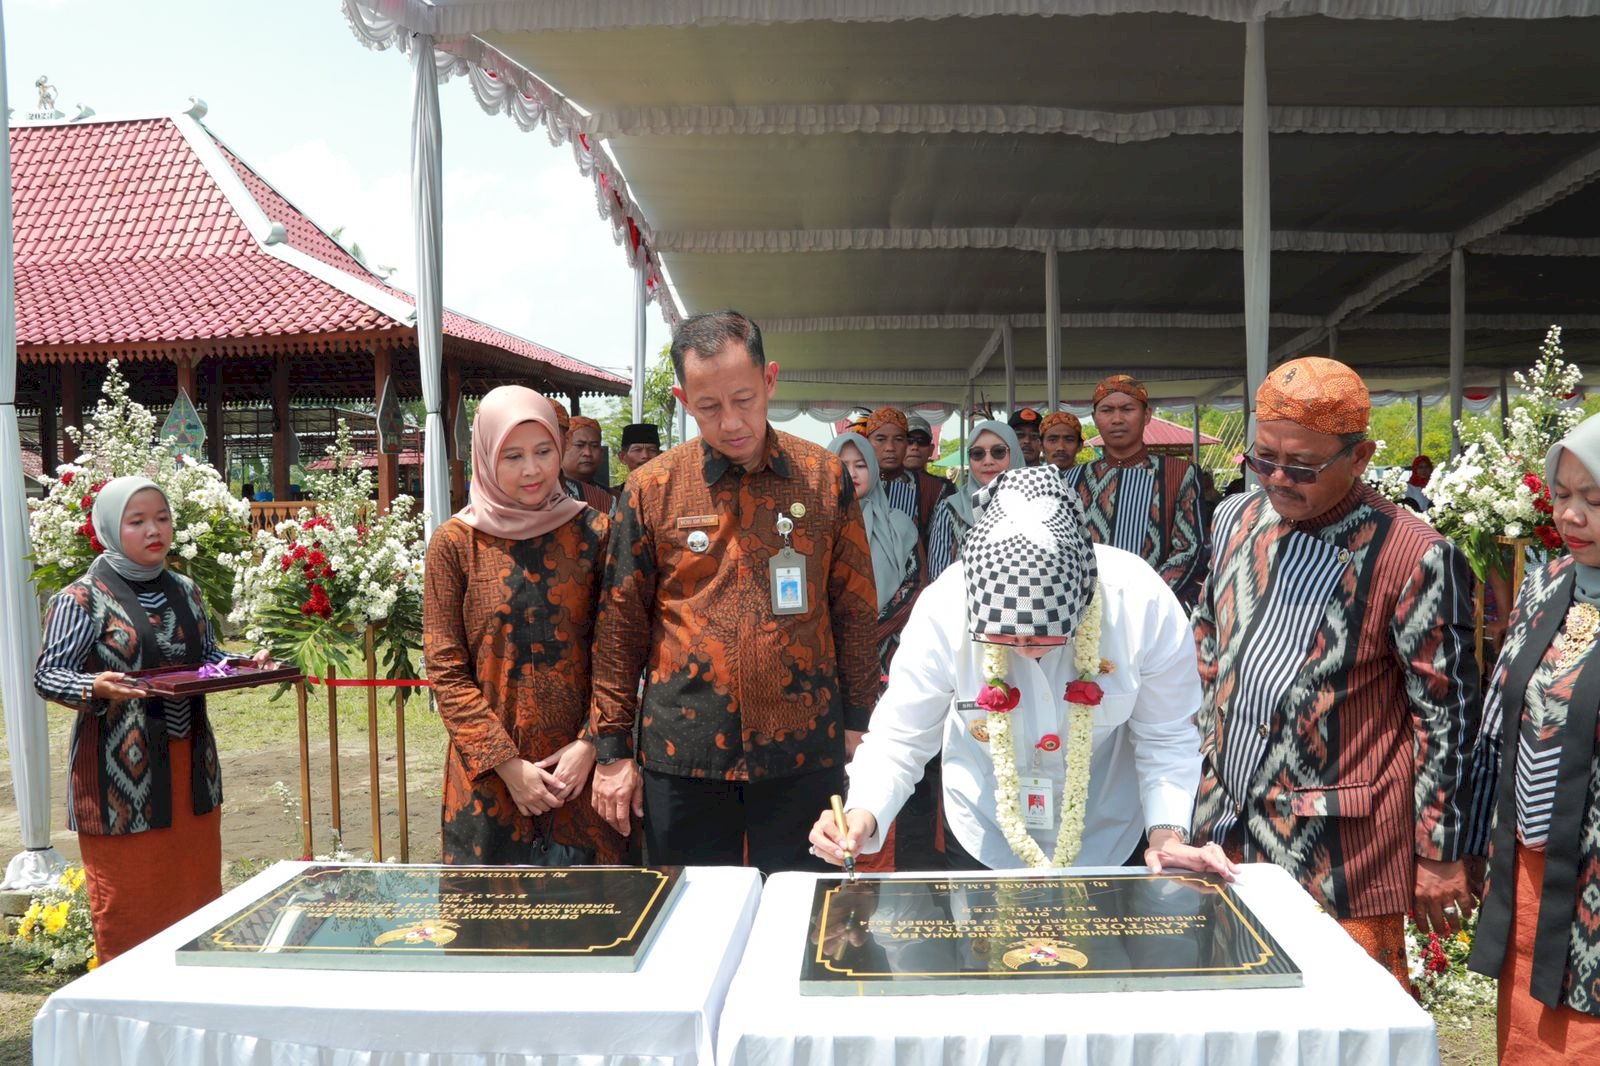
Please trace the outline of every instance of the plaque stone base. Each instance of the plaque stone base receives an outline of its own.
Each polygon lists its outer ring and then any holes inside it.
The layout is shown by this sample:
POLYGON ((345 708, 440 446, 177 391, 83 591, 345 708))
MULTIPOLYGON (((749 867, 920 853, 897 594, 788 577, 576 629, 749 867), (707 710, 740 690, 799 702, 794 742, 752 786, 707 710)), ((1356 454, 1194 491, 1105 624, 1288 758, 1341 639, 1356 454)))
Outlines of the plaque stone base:
POLYGON ((1302 972, 1226 883, 1214 875, 1129 873, 1082 875, 958 875, 933 879, 865 878, 852 882, 826 878, 817 883, 801 977, 802 995, 872 995, 1119 991, 1299 986, 1302 972))
POLYGON ((577 867, 561 869, 375 864, 310 867, 177 950, 178 964, 363 970, 627 972, 639 968, 681 885, 680 868, 577 867))

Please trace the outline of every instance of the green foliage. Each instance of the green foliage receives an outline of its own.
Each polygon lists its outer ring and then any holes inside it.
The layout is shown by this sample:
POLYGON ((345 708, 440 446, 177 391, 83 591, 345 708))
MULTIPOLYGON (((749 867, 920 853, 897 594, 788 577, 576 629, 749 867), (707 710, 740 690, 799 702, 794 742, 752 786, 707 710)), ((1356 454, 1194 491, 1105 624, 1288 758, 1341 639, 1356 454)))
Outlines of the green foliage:
MULTIPOLYGON (((656 424, 660 428, 663 451, 680 442, 676 439, 677 421, 677 405, 671 391, 675 381, 669 354, 670 345, 663 345, 655 362, 647 366, 644 393, 644 421, 656 424)), ((598 401, 606 408, 596 419, 601 425, 601 442, 609 449, 611 485, 619 485, 626 479, 627 471, 620 458, 620 441, 622 429, 632 422, 631 397, 598 401)))

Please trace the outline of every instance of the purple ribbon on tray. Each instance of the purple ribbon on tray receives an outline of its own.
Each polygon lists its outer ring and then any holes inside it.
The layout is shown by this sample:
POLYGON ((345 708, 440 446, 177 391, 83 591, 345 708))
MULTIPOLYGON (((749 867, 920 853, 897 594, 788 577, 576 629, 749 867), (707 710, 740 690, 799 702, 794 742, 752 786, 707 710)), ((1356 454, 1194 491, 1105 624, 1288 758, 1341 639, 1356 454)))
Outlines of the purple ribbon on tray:
POLYGON ((226 662, 207 663, 199 668, 196 676, 200 679, 214 679, 235 676, 236 670, 226 662))

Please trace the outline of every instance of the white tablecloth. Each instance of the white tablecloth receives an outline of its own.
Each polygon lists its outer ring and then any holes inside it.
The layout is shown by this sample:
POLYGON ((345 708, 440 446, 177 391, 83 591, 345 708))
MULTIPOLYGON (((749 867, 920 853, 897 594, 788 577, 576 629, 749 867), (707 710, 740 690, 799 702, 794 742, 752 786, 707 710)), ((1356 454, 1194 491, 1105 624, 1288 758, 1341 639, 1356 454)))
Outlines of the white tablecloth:
POLYGON ((1350 1066, 1361 1064, 1424 1066, 1439 1061, 1432 1019, 1324 913, 1281 868, 1260 864, 1246 867, 1237 890, 1304 972, 1303 988, 1157 992, 845 997, 800 995, 799 980, 815 874, 778 874, 768 880, 748 947, 725 1005, 717 1045, 719 1066, 982 1066, 1067 1063, 1118 1066, 1350 1066))
POLYGON ((761 886, 755 870, 693 867, 641 969, 631 974, 439 973, 269 969, 177 965, 174 950, 302 869, 307 863, 279 863, 206 908, 49 997, 34 1022, 34 1066, 489 1066, 710 1065, 718 1016, 756 911, 761 886))

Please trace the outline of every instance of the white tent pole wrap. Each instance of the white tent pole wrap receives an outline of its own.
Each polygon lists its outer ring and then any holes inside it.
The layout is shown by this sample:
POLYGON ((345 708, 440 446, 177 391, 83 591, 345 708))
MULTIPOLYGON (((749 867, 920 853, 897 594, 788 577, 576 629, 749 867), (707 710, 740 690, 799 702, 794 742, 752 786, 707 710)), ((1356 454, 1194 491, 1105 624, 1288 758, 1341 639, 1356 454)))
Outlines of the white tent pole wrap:
POLYGON ((446 432, 442 412, 443 395, 442 246, 442 134, 438 98, 438 76, 431 36, 419 35, 413 43, 414 84, 412 135, 412 192, 417 262, 416 329, 425 411, 423 486, 427 536, 450 514, 450 474, 446 432))
MULTIPOLYGON (((1002 346, 1006 381, 1007 419, 1017 410, 1017 398, 1014 335, 1014 328, 1008 323, 1002 329, 1002 346)), ((1046 409, 1053 409, 1053 404, 1049 404, 1046 409)))
MULTIPOLYGON (((3 701, 14 793, 19 815, 21 843, 26 850, 9 860, 1 889, 32 890, 52 883, 66 863, 50 845, 50 760, 46 708, 31 684, 41 628, 37 599, 31 582, 28 558, 31 553, 16 405, 17 357, 11 168, 9 150, 0 161, 0 302, 0 622, 6 631, 0 641, 0 697, 3 701)), ((7 113, 3 24, 0 20, 0 114, 7 113)))
POLYGON ((1243 149, 1243 210, 1242 214, 1246 364, 1245 396, 1247 444, 1255 438, 1255 390, 1267 374, 1267 357, 1269 342, 1271 231, 1268 138, 1267 82, 1263 21, 1257 19, 1246 24, 1243 149))
POLYGON ((1045 252, 1046 320, 1046 364, 1047 410, 1053 410, 1060 401, 1061 371, 1061 318, 1058 250, 1053 243, 1045 252))
POLYGON ((1449 288, 1450 307, 1449 322, 1449 379, 1448 390, 1451 414, 1451 455, 1458 454, 1461 450, 1459 432, 1456 425, 1461 417, 1464 382, 1466 281, 1464 251, 1458 248, 1451 252, 1449 288))
POLYGON ((646 373, 646 305, 647 301, 646 272, 643 248, 638 250, 638 260, 634 265, 634 349, 632 403, 632 422, 639 423, 644 422, 644 385, 646 373))

